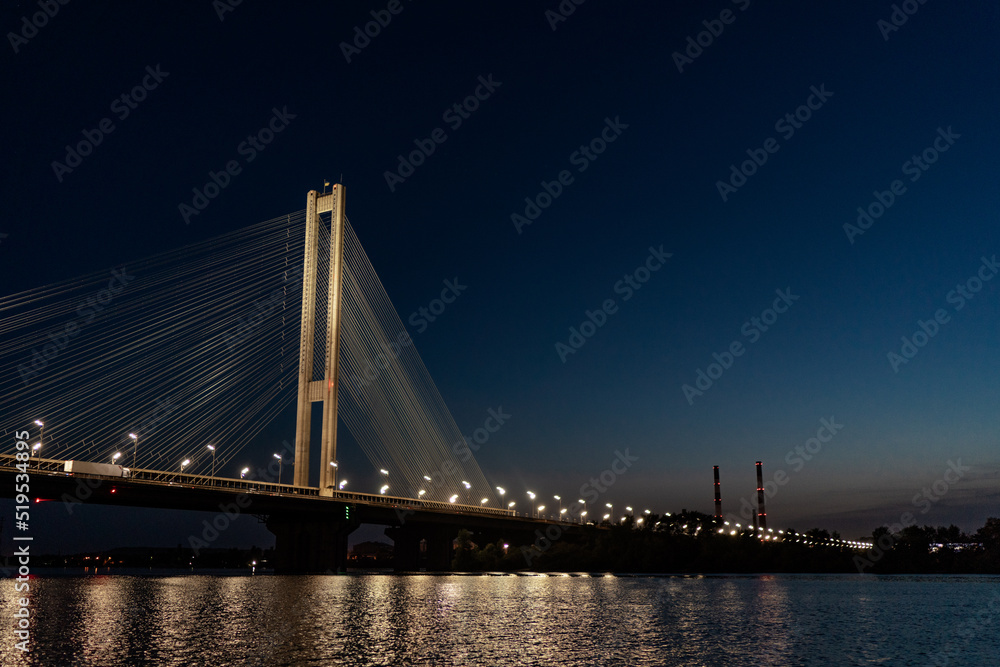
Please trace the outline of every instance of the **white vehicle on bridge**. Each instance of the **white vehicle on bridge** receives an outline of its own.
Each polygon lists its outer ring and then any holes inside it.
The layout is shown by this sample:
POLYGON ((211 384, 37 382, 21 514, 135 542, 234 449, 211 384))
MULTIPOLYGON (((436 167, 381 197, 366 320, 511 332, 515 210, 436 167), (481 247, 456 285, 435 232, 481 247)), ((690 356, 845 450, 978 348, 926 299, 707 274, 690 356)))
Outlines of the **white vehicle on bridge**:
POLYGON ((119 478, 126 478, 130 477, 130 469, 116 464, 108 464, 68 460, 64 464, 64 472, 71 473, 82 473, 114 477, 119 478))

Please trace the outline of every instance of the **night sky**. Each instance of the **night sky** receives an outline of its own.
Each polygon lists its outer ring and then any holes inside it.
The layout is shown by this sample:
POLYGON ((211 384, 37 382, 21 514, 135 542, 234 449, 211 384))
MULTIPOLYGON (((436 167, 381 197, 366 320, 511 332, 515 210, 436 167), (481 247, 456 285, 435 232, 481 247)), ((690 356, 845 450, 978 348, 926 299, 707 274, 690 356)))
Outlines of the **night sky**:
MULTIPOLYGON (((476 454, 486 476, 526 504, 525 490, 571 498, 627 449, 638 460, 601 497, 619 508, 712 511, 712 465, 721 466, 724 512, 733 514, 756 487, 753 463, 762 459, 766 480, 785 472, 768 503, 769 526, 832 529, 854 539, 910 511, 919 523, 975 529, 1000 511, 1000 398, 998 189, 1000 10, 990 2, 695 2, 371 3, 201 3, 67 3, 36 32, 21 20, 42 10, 26 1, 4 11, 1 234, 4 295, 139 259, 304 208, 306 192, 328 181, 346 184, 348 216, 461 430, 471 435, 494 408, 511 416, 476 454), (195 194, 232 160, 240 172, 194 216, 195 194), (431 323, 418 315, 446 290, 446 280, 466 287, 431 323), (66 156, 86 132, 102 141, 77 163, 66 156), (266 146, 243 143, 274 120, 281 129, 266 146), (120 97, 145 82, 144 100, 128 105, 120 97), (945 492, 923 496, 951 468, 945 492)), ((55 502, 39 510, 40 550, 180 543, 209 515, 88 507, 69 515, 55 502)), ((245 461, 264 461, 276 443, 294 437, 294 408, 246 449, 245 461)), ((361 453, 344 445, 340 459, 359 490, 376 491, 377 474, 361 453)), ((270 535, 249 518, 218 541, 220 546, 269 543, 270 535)), ((3 423, 4 439, 24 425, 3 423)))

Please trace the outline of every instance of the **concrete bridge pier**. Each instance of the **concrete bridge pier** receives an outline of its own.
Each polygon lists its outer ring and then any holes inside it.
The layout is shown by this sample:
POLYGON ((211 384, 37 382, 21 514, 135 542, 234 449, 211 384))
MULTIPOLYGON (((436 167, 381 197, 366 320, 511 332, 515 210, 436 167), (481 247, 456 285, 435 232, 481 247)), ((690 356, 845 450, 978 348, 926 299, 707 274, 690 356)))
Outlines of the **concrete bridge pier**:
POLYGON ((453 526, 410 522, 402 526, 392 526, 385 529, 385 535, 394 541, 394 569, 398 571, 416 571, 423 569, 430 571, 450 571, 454 555, 453 542, 458 530, 453 526))
POLYGON ((267 518, 266 527, 276 537, 274 564, 275 572, 282 574, 344 572, 347 565, 348 535, 360 525, 356 520, 344 519, 332 519, 329 514, 321 515, 305 515, 297 514, 273 514, 267 518))

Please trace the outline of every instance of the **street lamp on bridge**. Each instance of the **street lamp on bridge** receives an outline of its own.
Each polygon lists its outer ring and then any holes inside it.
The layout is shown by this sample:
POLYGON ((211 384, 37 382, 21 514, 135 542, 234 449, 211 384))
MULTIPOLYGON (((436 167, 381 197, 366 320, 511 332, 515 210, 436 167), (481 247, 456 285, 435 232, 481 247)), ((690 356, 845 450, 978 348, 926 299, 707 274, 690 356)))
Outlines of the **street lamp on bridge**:
POLYGON ((244 479, 246 474, 249 472, 249 467, 245 467, 240 471, 240 475, 241 479, 244 479))
POLYGON ((467 494, 467 501, 466 505, 470 503, 470 494, 469 492, 471 488, 471 486, 468 482, 463 480, 461 483, 465 487, 467 494))
POLYGON ((188 465, 190 463, 190 459, 185 458, 180 464, 180 469, 181 473, 183 473, 184 467, 188 465))
POLYGON ((559 503, 559 513, 562 514, 561 498, 562 497, 558 495, 554 495, 553 498, 557 500, 559 503))
POLYGON ((112 462, 113 464, 122 456, 122 452, 117 452, 110 458, 112 458, 112 462))
POLYGON ((536 512, 536 517, 539 518, 544 518, 544 515, 540 514, 545 510, 545 505, 539 505, 536 512))
POLYGON ((380 490, 380 494, 384 495, 385 493, 389 488, 390 487, 386 484, 387 485, 383 485, 380 490))
POLYGON ((216 449, 214 445, 209 444, 205 447, 212 452, 212 459, 211 476, 214 477, 215 467, 215 459, 216 449))
POLYGON ((341 480, 338 486, 338 490, 343 490, 343 488, 347 485, 348 481, 348 480, 344 479, 346 480, 341 480))
POLYGON ((44 424, 41 420, 37 419, 33 422, 40 427, 40 431, 39 444, 44 443, 44 424))
MULTIPOLYGON (((281 485, 281 477, 283 461, 281 455, 277 453, 274 453, 273 456, 275 458, 279 461, 279 467, 278 484, 281 485)), ((280 488, 279 491, 280 494, 280 488)))
POLYGON ((334 470, 334 482, 333 486, 337 486, 337 479, 339 468, 338 462, 334 461, 330 461, 330 466, 332 466, 334 470))
POLYGON ((133 464, 132 463, 133 470, 136 466, 137 456, 137 448, 138 436, 134 433, 129 433, 128 436, 134 441, 133 464))
POLYGON ((510 501, 508 504, 508 510, 510 510, 512 511, 515 506, 515 501, 510 501))
POLYGON ((527 495, 528 495, 532 502, 532 515, 536 514, 535 513, 535 503, 534 503, 536 496, 536 494, 531 491, 527 491, 527 495))

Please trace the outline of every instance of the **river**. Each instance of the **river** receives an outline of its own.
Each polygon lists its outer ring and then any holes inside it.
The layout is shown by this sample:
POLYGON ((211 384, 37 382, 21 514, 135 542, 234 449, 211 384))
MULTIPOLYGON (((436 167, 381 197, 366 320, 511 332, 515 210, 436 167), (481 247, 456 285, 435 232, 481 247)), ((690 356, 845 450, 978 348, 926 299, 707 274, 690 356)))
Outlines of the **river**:
POLYGON ((1000 576, 753 575, 671 576, 551 575, 445 575, 233 576, 162 573, 144 575, 40 576, 30 581, 28 654, 14 647, 18 598, 11 579, 3 584, 0 663, 7 665, 130 667, 134 666, 325 665, 703 665, 708 666, 803 665, 940 665, 997 666, 1000 662, 1000 576))

